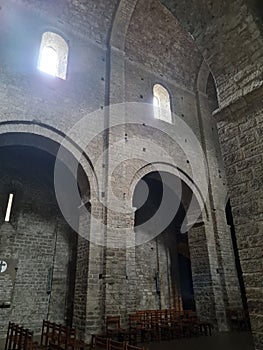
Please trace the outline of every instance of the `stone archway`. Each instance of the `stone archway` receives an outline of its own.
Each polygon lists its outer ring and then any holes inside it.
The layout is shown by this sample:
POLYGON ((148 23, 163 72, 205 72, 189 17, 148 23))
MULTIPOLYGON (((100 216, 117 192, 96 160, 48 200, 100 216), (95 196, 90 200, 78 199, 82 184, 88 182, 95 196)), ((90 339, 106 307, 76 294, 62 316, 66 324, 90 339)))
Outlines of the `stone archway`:
POLYGON ((54 170, 59 143, 47 137, 26 132, 9 132, 0 134, 1 180, 1 192, 5 195, 10 192, 14 193, 14 198, 10 221, 5 222, 2 207, 7 204, 1 201, 1 242, 0 249, 2 260, 7 259, 10 263, 10 269, 2 277, 1 287, 5 289, 5 297, 2 304, 5 308, 0 308, 3 335, 9 320, 23 324, 36 332, 40 332, 43 319, 50 319, 55 322, 68 324, 85 322, 87 302, 85 298, 80 302, 83 291, 83 285, 87 286, 88 275, 89 243, 75 232, 70 225, 74 227, 78 226, 80 233, 84 226, 86 231, 90 229, 90 223, 87 218, 83 219, 82 214, 79 209, 82 199, 86 200, 90 195, 90 184, 85 171, 80 166, 76 180, 69 170, 71 163, 75 161, 72 153, 65 149, 65 158, 69 163, 64 164, 59 161, 63 177, 61 181, 65 203, 63 213, 67 212, 71 213, 71 217, 75 222, 66 221, 58 205, 54 189, 54 170), (78 200, 74 200, 71 191, 71 184, 77 181, 80 193, 78 200))
POLYGON ((190 222, 192 215, 187 215, 189 228, 188 232, 182 233, 183 224, 185 220, 187 210, 194 207, 198 209, 198 202, 191 188, 179 178, 172 174, 167 173, 166 184, 161 181, 160 172, 147 172, 136 185, 133 200, 133 206, 139 205, 135 213, 135 242, 140 242, 138 235, 148 236, 141 245, 137 244, 135 251, 135 259, 139 282, 137 292, 137 300, 141 301, 137 308, 147 309, 164 308, 176 308, 180 310, 184 308, 196 309, 200 319, 217 325, 216 306, 211 270, 208 243, 205 228, 200 209, 196 222, 190 222), (158 222, 165 220, 165 216, 157 213, 163 200, 161 184, 166 187, 169 182, 169 207, 173 205, 175 210, 172 220, 162 227, 162 231, 156 235, 151 235, 152 231, 158 229, 158 222), (150 192, 146 201, 142 202, 140 197, 144 190, 142 181, 145 181, 150 192), (190 201, 196 201, 195 207, 191 205, 190 201), (151 223, 150 218, 156 216, 151 223), (178 190, 181 185, 181 190, 178 190))

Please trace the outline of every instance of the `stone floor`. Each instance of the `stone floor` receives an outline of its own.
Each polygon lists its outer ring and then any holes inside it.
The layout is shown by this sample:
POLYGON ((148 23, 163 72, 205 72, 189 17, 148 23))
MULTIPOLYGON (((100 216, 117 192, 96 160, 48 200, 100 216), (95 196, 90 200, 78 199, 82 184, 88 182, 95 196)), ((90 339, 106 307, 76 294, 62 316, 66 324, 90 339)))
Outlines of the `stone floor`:
POLYGON ((242 332, 238 333, 221 333, 215 334, 210 337, 203 337, 188 339, 184 339, 157 343, 148 344, 144 346, 150 350, 254 350, 254 347, 252 335, 249 333, 242 332))
MULTIPOLYGON (((184 339, 164 342, 157 342, 143 345, 150 350, 254 350, 253 338, 251 334, 242 332, 243 333, 221 333, 215 334, 210 337, 203 337, 188 339, 184 339)), ((4 350, 4 340, 0 340, 0 350, 4 350)))

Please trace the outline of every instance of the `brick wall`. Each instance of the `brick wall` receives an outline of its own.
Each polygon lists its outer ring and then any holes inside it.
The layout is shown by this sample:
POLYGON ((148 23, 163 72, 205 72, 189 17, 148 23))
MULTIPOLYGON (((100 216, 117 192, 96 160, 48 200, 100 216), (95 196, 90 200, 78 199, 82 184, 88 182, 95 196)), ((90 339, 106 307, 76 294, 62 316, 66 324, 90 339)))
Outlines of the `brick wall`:
POLYGON ((262 145, 261 141, 262 127, 262 115, 261 88, 248 96, 244 104, 241 99, 238 103, 232 105, 231 108, 223 110, 217 114, 218 119, 223 118, 218 124, 219 134, 226 167, 228 182, 230 199, 233 212, 239 255, 245 284, 252 329, 255 339, 256 349, 262 349, 262 294, 262 235, 261 231, 262 201, 262 145))

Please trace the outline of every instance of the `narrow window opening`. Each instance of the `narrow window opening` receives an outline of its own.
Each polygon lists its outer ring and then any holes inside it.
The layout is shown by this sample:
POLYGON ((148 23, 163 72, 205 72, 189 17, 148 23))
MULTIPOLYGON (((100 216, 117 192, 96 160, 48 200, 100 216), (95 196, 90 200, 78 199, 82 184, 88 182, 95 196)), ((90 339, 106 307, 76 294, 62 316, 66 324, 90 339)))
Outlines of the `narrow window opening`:
POLYGON ((154 116, 155 118, 160 119, 169 123, 173 122, 172 121, 171 109, 170 96, 169 92, 163 86, 159 84, 155 84, 153 88, 153 96, 154 116))
POLYGON ((58 57, 57 53, 53 48, 49 47, 44 47, 41 53, 40 57, 39 70, 40 70, 44 72, 53 76, 56 76, 58 73, 58 57))
POLYGON ((8 199, 7 210, 6 208, 5 222, 9 222, 10 220, 11 213, 13 201, 14 194, 10 193, 8 199))
POLYGON ((51 32, 45 32, 42 36, 41 44, 39 53, 38 68, 39 70, 48 74, 65 80, 67 75, 68 53, 68 45, 64 39, 59 35, 55 33, 51 32))

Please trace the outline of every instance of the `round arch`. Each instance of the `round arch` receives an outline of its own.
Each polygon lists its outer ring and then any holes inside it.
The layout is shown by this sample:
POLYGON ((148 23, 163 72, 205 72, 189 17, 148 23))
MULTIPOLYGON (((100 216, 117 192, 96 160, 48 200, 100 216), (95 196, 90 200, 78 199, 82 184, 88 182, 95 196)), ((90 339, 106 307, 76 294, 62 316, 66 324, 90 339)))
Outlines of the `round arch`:
POLYGON ((181 179, 181 180, 192 192, 196 199, 200 209, 200 212, 202 212, 202 217, 204 213, 203 219, 209 220, 208 210, 206 205, 205 200, 199 188, 187 174, 181 169, 171 164, 163 163, 151 163, 153 164, 148 164, 138 170, 131 181, 129 188, 130 188, 130 194, 131 206, 134 192, 137 185, 140 180, 147 175, 153 172, 164 172, 175 176, 181 179))
POLYGON ((99 191, 97 177, 92 164, 86 153, 82 152, 81 148, 63 134, 60 131, 43 124, 39 124, 31 122, 17 121, 7 122, 0 122, 0 146, 16 145, 31 146, 47 152, 54 156, 56 156, 59 149, 63 146, 63 152, 59 152, 64 155, 62 160, 67 166, 67 162, 79 162, 79 174, 82 179, 79 185, 80 185, 81 194, 84 190, 85 186, 85 176, 88 180, 90 191, 90 200, 97 198, 99 191))
POLYGON ((110 45, 111 46, 120 50, 123 51, 125 50, 125 46, 126 36, 129 26, 131 18, 137 4, 138 0, 120 0, 119 6, 118 6, 113 23, 109 41, 110 45))

